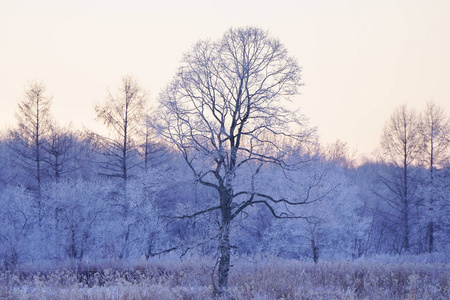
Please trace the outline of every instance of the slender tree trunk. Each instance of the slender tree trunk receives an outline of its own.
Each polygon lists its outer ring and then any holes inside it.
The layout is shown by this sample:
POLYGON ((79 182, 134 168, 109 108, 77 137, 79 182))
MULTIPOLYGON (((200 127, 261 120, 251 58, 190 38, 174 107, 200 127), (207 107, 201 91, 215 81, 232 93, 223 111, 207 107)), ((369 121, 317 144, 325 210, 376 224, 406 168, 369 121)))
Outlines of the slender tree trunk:
POLYGON ((129 252, 128 254, 128 250, 129 246, 128 247, 129 238, 131 230, 131 225, 128 225, 126 230, 124 238, 124 242, 121 253, 119 255, 119 259, 128 258, 129 252))
POLYGON ((73 228, 71 228, 71 241, 70 250, 70 254, 73 259, 77 259, 76 241, 76 236, 75 229, 73 228))
POLYGON ((145 137, 144 154, 144 169, 147 170, 148 170, 148 163, 149 139, 149 128, 150 127, 146 126, 145 137))
POLYGON ((124 133, 122 152, 122 176, 125 183, 126 185, 127 177, 127 156, 128 152, 127 141, 127 120, 125 120, 124 129, 123 135, 124 133))
MULTIPOLYGON (((407 147, 407 143, 405 142, 404 145, 404 150, 403 173, 403 223, 404 227, 403 238, 403 246, 405 251, 409 254, 409 243, 410 245, 409 237, 410 233, 409 224, 409 206, 408 183, 408 165, 407 160, 408 156, 407 147)), ((405 135, 406 135, 406 125, 405 123, 405 135)), ((405 136, 405 140, 407 142, 407 137, 405 136)))
POLYGON ((409 240, 409 223, 408 204, 406 200, 404 202, 403 215, 404 229, 403 246, 406 253, 409 253, 409 249, 410 245, 409 240))
POLYGON ((315 240, 313 237, 311 240, 312 254, 314 263, 317 264, 319 259, 319 249, 315 242, 315 240))
POLYGON ((432 197, 431 197, 429 201, 430 201, 429 215, 430 220, 429 220, 427 228, 428 240, 428 252, 430 253, 434 252, 434 230, 433 213, 433 209, 434 201, 432 197))
MULTIPOLYGON (((403 198, 404 196, 403 203, 403 236, 403 247, 406 253, 410 252, 409 251, 410 244, 409 237, 410 233, 409 224, 409 210, 407 189, 408 188, 404 187, 404 193, 403 198)), ((406 181, 405 179, 405 183, 406 185, 406 181)), ((406 174, 405 177, 406 179, 406 174)))
POLYGON ((434 216, 433 217, 434 201, 433 197, 434 187, 434 172, 433 174, 434 168, 434 149, 433 136, 431 136, 431 140, 430 161, 430 181, 432 189, 432 192, 430 196, 429 203, 430 207, 429 208, 429 213, 428 234, 428 252, 431 253, 434 251, 434 224, 433 220, 434 216))
POLYGON ((429 253, 435 252, 434 251, 434 225, 432 221, 430 221, 428 225, 428 249, 429 253))
POLYGON ((127 181, 128 180, 124 179, 123 186, 123 199, 122 197, 123 205, 123 213, 122 218, 123 216, 123 222, 126 227, 126 228, 124 232, 123 243, 121 251, 119 254, 119 259, 128 258, 129 246, 128 244, 131 231, 131 224, 129 224, 130 207, 128 197, 127 181))
POLYGON ((36 172, 37 186, 37 197, 38 221, 38 222, 40 226, 42 222, 42 218, 41 195, 41 171, 40 142, 40 116, 39 103, 40 99, 39 95, 37 95, 36 104, 36 134, 34 142, 35 142, 36 154, 36 168, 37 174, 36 172))

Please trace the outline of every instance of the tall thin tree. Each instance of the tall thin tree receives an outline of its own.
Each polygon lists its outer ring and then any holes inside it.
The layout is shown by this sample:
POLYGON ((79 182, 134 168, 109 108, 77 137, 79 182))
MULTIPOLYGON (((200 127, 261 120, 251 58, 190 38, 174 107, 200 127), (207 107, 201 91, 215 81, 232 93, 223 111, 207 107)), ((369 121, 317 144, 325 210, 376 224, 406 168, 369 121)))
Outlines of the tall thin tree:
POLYGON ((142 128, 143 120, 147 99, 147 95, 143 89, 139 86, 134 78, 130 76, 125 76, 122 80, 122 84, 115 96, 109 92, 106 102, 102 105, 96 105, 95 109, 98 120, 102 121, 110 130, 110 135, 103 137, 104 145, 103 149, 106 159, 102 167, 106 176, 122 178, 126 182, 129 176, 129 172, 139 164, 136 160, 138 148, 136 141, 142 128))
POLYGON ((18 124, 17 129, 11 131, 12 137, 17 142, 12 145, 16 145, 15 152, 17 156, 17 163, 34 179, 30 187, 36 191, 39 219, 41 219, 41 188, 42 178, 44 174, 44 149, 45 139, 50 131, 51 123, 50 107, 52 98, 46 95, 46 86, 41 82, 34 81, 30 83, 25 90, 25 94, 23 100, 19 102, 16 117, 18 124))
POLYGON ((119 259, 128 256, 129 238, 132 225, 129 220, 130 208, 129 200, 127 196, 127 181, 131 175, 130 172, 140 164, 139 155, 139 144, 137 140, 142 129, 146 103, 147 99, 147 95, 143 89, 139 86, 134 78, 130 76, 125 76, 122 80, 122 84, 116 95, 109 93, 106 103, 95 107, 98 119, 102 121, 110 130, 110 135, 102 138, 103 144, 102 151, 105 157, 105 161, 101 166, 103 171, 102 174, 111 177, 119 178, 122 180, 121 199, 120 207, 125 229, 122 233, 122 244, 119 259))
POLYGON ((381 144, 386 161, 391 166, 389 169, 389 175, 380 178, 383 183, 390 192, 384 199, 397 214, 394 221, 400 229, 399 234, 401 242, 400 249, 404 252, 409 252, 411 245, 411 211, 415 200, 412 174, 413 166, 417 162, 419 146, 418 118, 415 112, 404 105, 396 109, 392 114, 390 119, 386 122, 383 133, 381 144))
POLYGON ((420 125, 419 123, 421 142, 419 143, 420 149, 420 156, 424 167, 428 169, 429 173, 427 185, 429 186, 427 198, 428 213, 427 236, 427 240, 428 252, 432 253, 435 249, 435 217, 436 211, 435 204, 436 200, 435 189, 437 172, 444 164, 449 155, 448 151, 450 147, 450 142, 445 138, 445 134, 450 128, 450 121, 445 115, 443 109, 435 104, 434 102, 428 102, 425 110, 420 117, 420 125))

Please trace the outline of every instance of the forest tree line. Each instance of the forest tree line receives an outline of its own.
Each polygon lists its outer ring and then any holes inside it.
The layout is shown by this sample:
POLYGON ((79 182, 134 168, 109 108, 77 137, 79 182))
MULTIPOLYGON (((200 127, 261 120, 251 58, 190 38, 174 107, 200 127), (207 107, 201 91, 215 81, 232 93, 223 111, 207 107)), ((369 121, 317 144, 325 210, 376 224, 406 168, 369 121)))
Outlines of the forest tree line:
MULTIPOLYGON (((106 100, 94 106, 98 121, 103 123, 109 131, 103 134, 61 126, 53 118, 51 108, 52 99, 44 83, 30 82, 17 108, 16 125, 0 134, 0 260, 4 267, 31 262, 82 260, 144 259, 172 252, 182 257, 188 253, 214 256, 219 252, 223 261, 230 253, 250 255, 259 254, 298 259, 350 259, 380 254, 415 254, 439 252, 446 256, 450 251, 450 121, 444 111, 433 102, 428 102, 425 109, 418 113, 405 105, 395 109, 383 129, 380 147, 372 159, 357 163, 351 150, 341 140, 329 145, 319 145, 316 130, 305 125, 296 135, 287 135, 283 126, 292 121, 290 113, 280 109, 272 111, 259 102, 256 117, 265 120, 250 131, 239 130, 239 121, 243 125, 250 106, 236 120, 236 136, 224 135, 225 126, 234 127, 226 119, 238 106, 229 106, 221 116, 216 114, 220 102, 197 103, 199 93, 210 93, 201 76, 182 69, 178 75, 181 79, 162 93, 158 111, 148 110, 148 95, 132 76, 125 76, 117 91, 107 93, 106 100), (215 128, 207 123, 211 120, 224 120, 217 136, 231 143, 231 147, 216 144, 209 135, 215 128), (201 122, 193 121, 194 110, 181 109, 174 99, 187 99, 194 100, 195 113, 202 112, 201 122), (233 141, 241 132, 252 138, 233 141), (208 103, 212 103, 212 113, 204 113, 208 103), (230 156, 223 155, 223 151, 230 151, 230 156), (269 114, 275 121, 269 124, 269 114), (233 170, 232 176, 223 170, 233 170), (213 179, 221 184, 212 184, 213 179), (213 165, 222 169, 211 169, 213 165)), ((198 43, 190 53, 208 55, 228 53, 222 43, 219 47, 198 43)), ((295 64, 289 65, 291 74, 284 74, 287 62, 277 76, 289 83, 299 71, 295 64)), ((271 42, 270 50, 284 59, 284 50, 271 42)), ((236 44, 236 32, 230 31, 224 39, 236 44)), ((186 65, 195 65, 197 57, 186 55, 186 65)), ((282 86, 286 95, 295 94, 294 86, 282 86)), ((274 93, 271 86, 266 89, 264 101, 274 93)), ((268 38, 257 31, 252 33, 263 41, 268 38)), ((224 64, 211 64, 212 71, 224 64)), ((303 118, 293 122, 304 126, 303 118)), ((205 71, 205 77, 217 76, 205 71)))
MULTIPOLYGON (((52 121, 49 97, 43 84, 32 83, 27 89, 25 98, 19 105, 16 128, 1 134, 1 227, 2 261, 7 264, 44 259, 81 259, 85 256, 103 258, 130 258, 149 257, 174 247, 180 253, 210 237, 213 225, 201 219, 175 220, 164 216, 177 211, 183 214, 204 207, 215 195, 196 183, 180 156, 171 146, 161 143, 149 123, 152 117, 144 114, 129 120, 132 129, 126 144, 118 138, 104 137, 89 131, 81 132, 59 126, 52 121)), ((353 160, 351 150, 341 141, 322 147, 315 145, 314 149, 299 149, 295 155, 310 157, 306 167, 298 174, 298 181, 306 181, 315 176, 320 176, 320 183, 313 192, 319 195, 329 192, 324 198, 301 208, 302 212, 309 219, 279 220, 270 218, 268 210, 260 207, 251 216, 243 215, 237 226, 233 244, 236 252, 248 254, 264 253, 300 259, 326 257, 356 257, 372 254, 415 254, 448 250, 450 177, 448 139, 443 129, 448 128, 448 118, 434 103, 428 103, 426 110, 419 114, 404 106, 397 109, 386 123, 377 159, 358 164, 353 160)), ((274 189, 284 189, 290 193, 302 193, 302 185, 293 186, 289 179, 269 172, 261 184, 274 189)), ((132 79, 127 77, 116 97, 120 101, 125 101, 127 85, 131 83, 135 89, 140 89, 132 79)), ((214 247, 205 243, 194 250, 211 254, 214 247)), ((137 111, 144 112, 144 100, 137 111)), ((99 116, 104 111, 98 108, 99 116)))

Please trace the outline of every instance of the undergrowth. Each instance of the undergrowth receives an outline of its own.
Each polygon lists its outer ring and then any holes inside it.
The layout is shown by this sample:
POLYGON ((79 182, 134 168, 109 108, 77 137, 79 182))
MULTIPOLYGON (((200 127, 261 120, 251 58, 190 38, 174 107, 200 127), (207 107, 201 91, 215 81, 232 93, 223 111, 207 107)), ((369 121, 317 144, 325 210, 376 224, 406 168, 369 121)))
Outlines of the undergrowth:
MULTIPOLYGON (((234 299, 450 299, 450 272, 448 263, 387 263, 374 261, 342 262, 322 262, 317 264, 306 262, 270 258, 250 260, 241 259, 235 262, 230 274, 228 294, 221 298, 234 299)), ((61 268, 24 266, 11 270, 0 272, 0 299, 209 299, 214 298, 211 273, 213 262, 197 259, 187 261, 171 261, 157 260, 131 264, 127 266, 119 264, 91 264, 69 265, 61 268)))

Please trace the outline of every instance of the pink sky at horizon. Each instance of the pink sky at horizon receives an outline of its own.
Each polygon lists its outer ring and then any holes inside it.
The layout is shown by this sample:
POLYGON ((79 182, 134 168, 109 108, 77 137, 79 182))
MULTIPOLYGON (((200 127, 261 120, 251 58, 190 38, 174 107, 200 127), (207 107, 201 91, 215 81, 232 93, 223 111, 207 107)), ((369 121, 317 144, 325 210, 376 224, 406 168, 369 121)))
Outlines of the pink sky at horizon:
POLYGON ((340 139, 363 154, 369 154, 378 147, 383 126, 394 109, 404 103, 420 112, 431 99, 450 116, 450 0, 383 0, 379 1, 359 0, 336 1, 330 0, 308 1, 280 0, 275 7, 272 1, 209 1, 205 0, 183 1, 94 1, 84 0, 73 2, 50 0, 36 1, 28 0, 22 1, 4 0, 0 4, 0 127, 15 126, 14 114, 28 81, 36 79, 44 82, 53 98, 52 114, 62 125, 72 122, 77 127, 101 128, 95 120, 94 105, 105 100, 108 88, 114 91, 124 75, 132 74, 149 93, 151 104, 155 105, 158 94, 174 75, 183 54, 198 40, 207 38, 218 39, 229 27, 256 26, 265 29, 282 42, 303 68, 303 80, 302 95, 295 97, 293 107, 299 107, 304 114, 310 118, 311 125, 318 126, 320 136, 324 144, 340 139))

